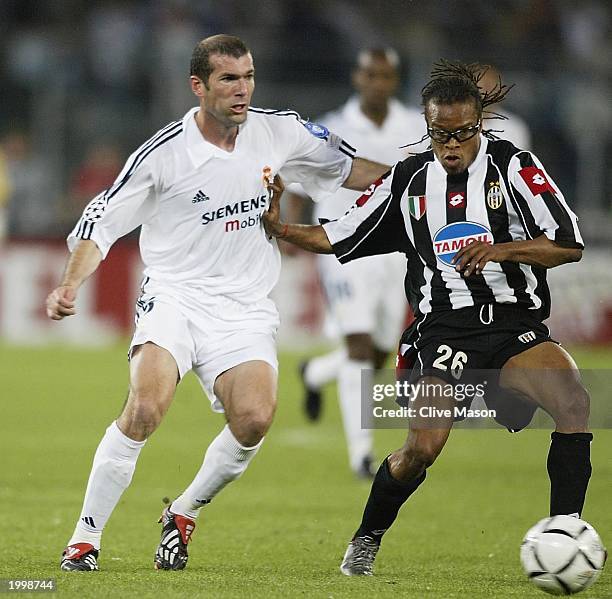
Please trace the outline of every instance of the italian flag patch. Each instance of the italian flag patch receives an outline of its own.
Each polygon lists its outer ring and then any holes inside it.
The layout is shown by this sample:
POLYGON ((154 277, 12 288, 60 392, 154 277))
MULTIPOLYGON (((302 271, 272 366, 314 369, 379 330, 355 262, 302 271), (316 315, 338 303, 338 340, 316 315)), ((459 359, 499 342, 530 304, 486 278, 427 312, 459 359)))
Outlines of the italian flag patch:
POLYGON ((426 209, 426 198, 423 194, 423 196, 408 196, 409 211, 412 216, 418 221, 425 213, 426 209))

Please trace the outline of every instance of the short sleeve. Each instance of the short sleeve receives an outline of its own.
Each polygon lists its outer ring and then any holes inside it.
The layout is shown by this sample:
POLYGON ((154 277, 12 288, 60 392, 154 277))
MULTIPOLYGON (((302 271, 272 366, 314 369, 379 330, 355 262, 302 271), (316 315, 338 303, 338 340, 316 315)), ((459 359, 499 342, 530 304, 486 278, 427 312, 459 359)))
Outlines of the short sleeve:
POLYGON ((563 195, 535 155, 527 151, 522 151, 511 158, 508 169, 508 178, 511 184, 521 212, 527 212, 522 217, 528 219, 552 241, 563 247, 574 248, 584 248, 583 240, 578 227, 578 219, 574 212, 570 209, 563 195))
POLYGON ((398 199, 393 196, 392 184, 395 167, 372 184, 342 218, 322 224, 339 262, 344 263, 363 257, 402 251, 405 246, 404 240, 406 233, 398 199))
POLYGON ((281 176, 289 182, 295 182, 300 183, 307 194, 316 201, 333 193, 345 182, 350 173, 355 152, 354 148, 341 138, 330 131, 326 127, 310 122, 306 122, 296 119, 287 119, 292 148, 284 165, 280 170, 281 176))
POLYGON ((72 252, 79 240, 92 240, 98 247, 104 259, 116 240, 148 221, 156 209, 156 198, 153 175, 149 161, 139 161, 139 153, 133 153, 112 186, 91 200, 84 210, 83 215, 67 238, 68 247, 72 252))

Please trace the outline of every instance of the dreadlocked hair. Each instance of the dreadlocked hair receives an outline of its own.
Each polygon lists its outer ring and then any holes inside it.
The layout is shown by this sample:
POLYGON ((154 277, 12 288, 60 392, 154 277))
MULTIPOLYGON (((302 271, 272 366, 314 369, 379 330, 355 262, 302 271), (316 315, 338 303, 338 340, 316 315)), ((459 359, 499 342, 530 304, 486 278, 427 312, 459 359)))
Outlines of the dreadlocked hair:
POLYGON ((424 86, 421 92, 423 107, 432 99, 445 103, 451 103, 473 98, 479 110, 503 101, 509 91, 513 86, 503 84, 500 76, 496 85, 490 91, 483 91, 478 84, 491 66, 477 63, 466 64, 458 61, 451 61, 441 58, 432 68, 430 81, 424 86))
MULTIPOLYGON (((478 84, 490 66, 477 63, 466 63, 441 59, 433 65, 430 75, 430 80, 421 90, 422 103, 425 108, 431 99, 444 104, 466 101, 471 98, 474 102, 478 113, 484 119, 491 119, 506 120, 505 116, 495 112, 485 110, 487 107, 502 102, 513 85, 505 85, 499 76, 496 85, 489 91, 482 90, 478 84)), ((495 134, 501 131, 491 129, 481 132, 490 139, 499 139, 495 134)))

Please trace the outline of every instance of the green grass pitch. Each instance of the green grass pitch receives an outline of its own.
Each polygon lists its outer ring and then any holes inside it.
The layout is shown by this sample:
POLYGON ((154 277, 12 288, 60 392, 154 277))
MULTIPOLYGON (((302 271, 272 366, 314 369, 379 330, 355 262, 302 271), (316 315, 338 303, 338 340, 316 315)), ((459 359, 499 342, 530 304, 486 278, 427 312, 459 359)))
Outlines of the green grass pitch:
MULTIPOLYGON (((511 436, 502 429, 454 431, 440 460, 431 468, 427 482, 403 508, 393 529, 386 535, 372 578, 345 578, 337 569, 349 538, 358 524, 370 484, 355 480, 348 471, 338 411, 332 388, 328 390, 323 421, 317 426, 305 422, 301 413, 301 391, 296 374, 297 356, 282 354, 278 414, 262 450, 245 475, 202 511, 190 550, 190 563, 184 572, 155 572, 151 566, 159 535, 158 519, 164 496, 173 497, 188 483, 201 462, 204 449, 223 424, 222 417, 212 414, 196 380, 191 375, 183 382, 165 422, 143 450, 132 485, 124 495, 105 532, 98 573, 60 573, 58 559, 78 515, 93 453, 105 427, 119 412, 128 385, 124 346, 101 350, 75 350, 63 348, 23 349, 0 346, 1 405, 0 458, 0 578, 56 578, 59 597, 341 597, 480 598, 545 597, 524 578, 518 559, 519 544, 525 531, 547 513, 548 481, 544 467, 550 431, 534 430, 511 436)), ((594 470, 584 514, 610 546, 612 542, 612 430, 595 432, 592 456, 594 470)), ((378 458, 403 442, 403 431, 376 431, 378 458)), ((610 367, 611 351, 575 353, 582 368, 610 367)), ((581 597, 612 597, 610 565, 597 584, 581 597)))

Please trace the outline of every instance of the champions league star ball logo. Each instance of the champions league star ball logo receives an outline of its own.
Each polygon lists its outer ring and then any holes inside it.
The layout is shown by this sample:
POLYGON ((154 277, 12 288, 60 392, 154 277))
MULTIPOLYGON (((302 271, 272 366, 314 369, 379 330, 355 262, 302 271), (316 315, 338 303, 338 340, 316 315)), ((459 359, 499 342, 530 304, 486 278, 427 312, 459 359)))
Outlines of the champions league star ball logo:
POLYGON ((329 134, 329 130, 325 126, 321 125, 308 121, 303 123, 304 127, 314 136, 321 139, 325 139, 329 134))
POLYGON ((103 197, 97 196, 87 205, 84 211, 83 219, 88 222, 92 223, 96 223, 101 219, 103 215, 107 205, 107 200, 103 197))
POLYGON ((478 223, 466 221, 451 223, 438 230, 434 237, 433 242, 434 253, 439 261, 446 265, 455 268, 451 261, 457 252, 465 246, 478 241, 492 244, 494 241, 492 233, 488 228, 478 223))

